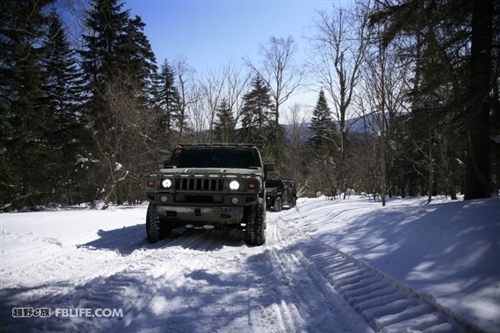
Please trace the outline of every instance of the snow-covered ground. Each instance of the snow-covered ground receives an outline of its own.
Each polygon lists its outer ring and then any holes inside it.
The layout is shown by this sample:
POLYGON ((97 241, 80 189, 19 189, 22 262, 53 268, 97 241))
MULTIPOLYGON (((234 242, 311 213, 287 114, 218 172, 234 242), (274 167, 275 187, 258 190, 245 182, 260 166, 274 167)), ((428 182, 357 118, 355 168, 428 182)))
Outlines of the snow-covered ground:
POLYGON ((171 237, 156 244, 147 243, 144 224, 146 207, 112 207, 104 211, 76 208, 42 212, 1 214, 1 249, 0 332, 335 332, 402 332, 409 331, 456 332, 469 331, 500 332, 500 198, 454 202, 437 198, 429 205, 425 198, 391 199, 385 207, 367 197, 351 196, 349 200, 299 199, 297 207, 277 213, 267 212, 267 241, 263 247, 245 246, 241 231, 204 231, 177 229, 171 237))

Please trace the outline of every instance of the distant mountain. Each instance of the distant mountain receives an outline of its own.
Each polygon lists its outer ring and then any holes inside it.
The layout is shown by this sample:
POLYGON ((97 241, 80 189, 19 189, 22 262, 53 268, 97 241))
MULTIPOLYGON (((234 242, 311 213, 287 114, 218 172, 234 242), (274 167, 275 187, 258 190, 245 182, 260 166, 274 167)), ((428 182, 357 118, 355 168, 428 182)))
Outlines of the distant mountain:
MULTIPOLYGON (((357 133, 364 133, 365 129, 370 132, 374 131, 379 132, 380 128, 379 122, 381 122, 376 118, 380 117, 377 113, 368 115, 352 118, 346 121, 348 128, 349 132, 354 134, 357 133)), ((311 122, 307 122, 300 126, 299 137, 303 138, 303 141, 307 140, 310 136, 310 130, 311 122)), ((286 132, 288 139, 292 139, 294 130, 297 126, 292 124, 288 124, 283 126, 286 132)), ((337 125, 338 128, 338 122, 337 125)))

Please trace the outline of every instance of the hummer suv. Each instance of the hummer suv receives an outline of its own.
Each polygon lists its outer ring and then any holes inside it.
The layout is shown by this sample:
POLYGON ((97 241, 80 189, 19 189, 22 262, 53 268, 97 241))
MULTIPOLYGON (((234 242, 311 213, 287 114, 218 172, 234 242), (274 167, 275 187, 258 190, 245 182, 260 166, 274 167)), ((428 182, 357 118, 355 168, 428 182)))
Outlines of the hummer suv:
POLYGON ((178 227, 211 229, 216 228, 237 228, 246 231, 245 242, 249 245, 262 245, 265 241, 265 215, 266 210, 265 187, 267 172, 275 170, 273 164, 264 165, 259 151, 255 145, 245 144, 195 144, 193 145, 181 145, 175 148, 169 161, 160 167, 159 171, 151 172, 144 177, 143 184, 149 204, 146 219, 146 229, 148 240, 153 243, 169 236, 173 228, 178 227))
POLYGON ((275 179, 271 180, 268 180, 265 185, 266 189, 266 205, 268 208, 272 207, 278 212, 282 210, 283 206, 287 206, 290 208, 296 206, 296 189, 294 181, 290 180, 275 179))

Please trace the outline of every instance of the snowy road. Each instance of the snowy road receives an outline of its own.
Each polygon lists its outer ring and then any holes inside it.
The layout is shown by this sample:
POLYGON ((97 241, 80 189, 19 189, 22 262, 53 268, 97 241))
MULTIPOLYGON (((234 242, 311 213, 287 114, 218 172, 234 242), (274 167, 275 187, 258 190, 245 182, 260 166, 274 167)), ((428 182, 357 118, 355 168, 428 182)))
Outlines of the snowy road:
MULTIPOLYGON (((466 332, 470 323, 431 296, 389 276, 366 261, 357 259, 344 248, 337 247, 325 233, 324 223, 334 224, 354 219, 375 209, 364 201, 352 201, 339 205, 312 200, 292 210, 267 214, 267 241, 263 247, 249 247, 244 244, 242 231, 204 231, 177 229, 169 239, 153 244, 146 242, 144 225, 145 206, 133 208, 115 208, 108 211, 75 210, 1 215, 2 221, 2 276, 0 318, 2 332, 40 331, 75 332, 401 332, 405 330, 436 332, 466 332), (12 317, 13 308, 51 309, 51 317, 32 316, 28 318, 12 317), (118 310, 117 316, 96 317, 96 309, 118 310), (326 214, 317 215, 314 210, 327 204, 331 205, 326 214)), ((498 314, 496 309, 492 309, 494 319, 498 314)))
MULTIPOLYGON (((357 327, 358 314, 351 313, 339 315, 336 302, 324 296, 322 291, 310 278, 294 254, 286 251, 300 235, 299 230, 287 231, 284 235, 272 213, 268 213, 267 245, 260 247, 248 247, 244 245, 242 232, 236 231, 202 231, 178 229, 171 238, 154 245, 147 244, 143 224, 100 232, 100 239, 77 245, 79 234, 67 235, 62 239, 33 237, 23 253, 12 253, 19 258, 5 258, 9 265, 4 273, 11 283, 2 290, 2 298, 10 305, 3 308, 2 315, 10 315, 11 307, 56 308, 104 308, 123 309, 123 318, 52 317, 48 318, 8 318, 5 330, 11 331, 46 330, 50 331, 153 332, 233 332, 237 331, 282 332, 325 332, 333 329, 348 332, 357 327)), ((53 212, 58 216, 66 212, 53 212)), ((10 249, 4 246, 4 253, 10 249)))

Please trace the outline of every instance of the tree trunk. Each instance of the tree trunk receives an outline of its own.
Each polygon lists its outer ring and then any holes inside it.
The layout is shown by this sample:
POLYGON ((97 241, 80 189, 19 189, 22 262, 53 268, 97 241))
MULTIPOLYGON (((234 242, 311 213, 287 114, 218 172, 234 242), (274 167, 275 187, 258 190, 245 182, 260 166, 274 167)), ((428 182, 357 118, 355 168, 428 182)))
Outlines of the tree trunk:
POLYGON ((494 0, 473 0, 471 52, 471 65, 469 95, 466 112, 468 117, 467 150, 465 190, 465 200, 490 197, 490 154, 489 123, 489 111, 488 98, 490 90, 490 82, 492 67, 491 63, 492 37, 492 32, 494 0))
MULTIPOLYGON (((382 206, 386 205, 386 167, 385 146, 385 123, 384 119, 385 117, 384 106, 382 106, 382 110, 381 133, 381 192, 382 206)), ((382 104, 384 104, 383 101, 382 104)))
POLYGON ((432 133, 430 129, 429 130, 428 139, 429 147, 429 170, 428 191, 428 203, 432 202, 432 197, 434 189, 433 187, 434 183, 434 173, 433 158, 434 160, 433 153, 432 133))

